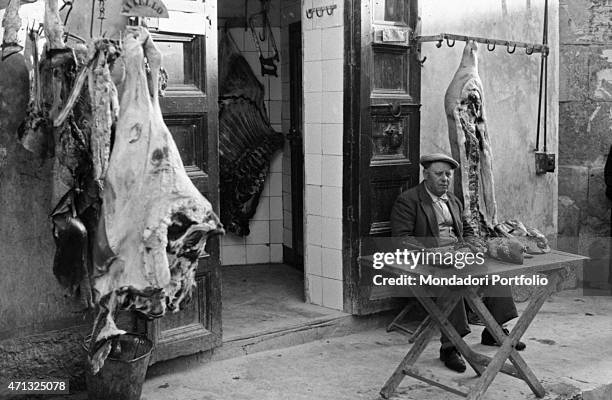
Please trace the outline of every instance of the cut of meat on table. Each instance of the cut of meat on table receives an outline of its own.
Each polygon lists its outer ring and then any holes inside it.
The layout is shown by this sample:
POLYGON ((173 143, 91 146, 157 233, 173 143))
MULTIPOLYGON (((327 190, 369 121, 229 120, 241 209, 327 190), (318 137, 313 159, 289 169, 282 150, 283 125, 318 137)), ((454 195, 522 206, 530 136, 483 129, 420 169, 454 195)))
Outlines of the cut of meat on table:
POLYGON ((175 143, 163 120, 158 100, 158 73, 162 57, 146 29, 139 27, 128 27, 124 36, 122 57, 126 70, 126 75, 113 147, 104 184, 102 211, 94 249, 94 290, 100 311, 94 324, 89 356, 92 370, 95 374, 103 364, 111 341, 106 339, 125 333, 116 327, 112 317, 116 308, 135 310, 151 318, 163 316, 167 309, 178 311, 183 300, 190 297, 195 281, 195 273, 199 258, 205 254, 204 246, 209 235, 223 233, 222 226, 210 203, 196 188, 187 175, 175 143), (145 70, 145 56, 150 68, 150 75, 145 70))

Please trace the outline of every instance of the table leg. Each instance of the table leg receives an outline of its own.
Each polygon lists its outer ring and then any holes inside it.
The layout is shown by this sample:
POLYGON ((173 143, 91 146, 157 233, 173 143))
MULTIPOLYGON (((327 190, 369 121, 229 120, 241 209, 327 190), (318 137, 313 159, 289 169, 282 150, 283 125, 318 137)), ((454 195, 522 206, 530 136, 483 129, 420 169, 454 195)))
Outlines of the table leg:
MULTIPOLYGON (((423 287, 414 287, 413 290, 419 301, 427 311, 430 317, 437 323, 441 330, 455 346, 478 375, 482 374, 484 370, 483 366, 475 361, 473 356, 471 358, 472 351, 445 316, 441 312, 431 298, 423 296, 426 293, 423 287)), ((455 291, 456 295, 461 297, 461 302, 466 293, 465 289, 455 291)))
MULTIPOLYGON (((383 398, 388 399, 395 391, 405 376, 404 371, 407 367, 413 365, 425 349, 428 343, 435 332, 435 325, 433 320, 429 319, 416 339, 410 350, 381 389, 380 393, 383 398)), ((442 313, 445 319, 450 314, 460 298, 459 296, 444 297, 439 299, 442 313)))
POLYGON ((536 294, 531 300, 527 308, 519 318, 515 326, 507 338, 499 325, 494 319, 491 321, 492 316, 479 298, 475 299, 477 297, 475 292, 471 292, 467 301, 471 302, 482 317, 486 317, 485 322, 495 338, 502 344, 500 348, 491 361, 477 383, 473 386, 468 395, 468 400, 480 400, 491 383, 504 364, 507 358, 511 355, 511 360, 537 397, 543 397, 546 392, 533 373, 527 366, 523 359, 517 354, 513 347, 522 336, 546 300, 550 295, 556 286, 558 279, 558 273, 550 275, 548 284, 545 288, 540 288, 536 294))

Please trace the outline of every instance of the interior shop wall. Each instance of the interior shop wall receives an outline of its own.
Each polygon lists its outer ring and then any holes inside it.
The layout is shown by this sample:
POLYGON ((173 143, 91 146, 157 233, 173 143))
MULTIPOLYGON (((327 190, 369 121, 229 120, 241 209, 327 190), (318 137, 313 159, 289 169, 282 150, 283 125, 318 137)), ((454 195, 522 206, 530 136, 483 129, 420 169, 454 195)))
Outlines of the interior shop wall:
POLYGON ((610 236, 610 202, 605 198, 604 165, 612 140, 612 54, 610 17, 612 10, 612 3, 588 0, 562 0, 560 6, 560 48, 561 62, 560 67, 559 198, 559 245, 561 249, 590 256, 591 260, 585 262, 583 280, 595 287, 605 286, 609 280, 610 236))
MULTIPOLYGON (((234 265, 282 262, 283 222, 283 150, 273 155, 263 191, 256 213, 250 223, 250 234, 245 237, 240 237, 228 232, 221 240, 221 261, 223 265, 234 265)), ((265 104, 272 127, 277 131, 282 131, 281 121, 282 99, 282 72, 281 63, 285 61, 281 53, 281 62, 277 62, 278 70, 278 77, 268 75, 262 76, 260 70, 259 54, 250 31, 241 26, 228 29, 230 34, 260 82, 264 85, 265 95, 265 104)), ((245 14, 245 2, 241 0, 219 1, 219 27, 223 30, 225 22, 229 20, 235 22, 237 18, 243 18, 245 14)), ((280 20, 280 0, 272 0, 270 7, 269 17, 277 47, 280 51, 281 43, 280 20)), ((248 2, 247 16, 260 11, 259 2, 248 2)), ((261 50, 267 53, 273 50, 271 45, 261 50)))
POLYGON ((303 133, 305 182, 305 265, 307 296, 309 302, 340 310, 343 310, 342 261, 342 165, 343 109, 344 11, 342 2, 336 2, 337 6, 332 15, 314 16, 310 19, 305 17, 306 10, 321 5, 321 1, 307 0, 302 2, 303 66, 304 110, 304 129, 303 133))
MULTIPOLYGON (((51 208, 51 161, 41 161, 20 146, 16 139, 17 128, 24 117, 28 99, 28 79, 22 55, 15 55, 0 63, 0 81, 3 89, 0 93, 0 222, 0 267, 3 277, 0 282, 0 379, 11 377, 76 377, 82 375, 83 367, 80 362, 84 360, 80 344, 90 328, 90 321, 85 321, 80 305, 76 302, 60 287, 52 273, 52 266, 55 247, 53 242, 48 214, 51 208)), ((67 30, 89 39, 89 4, 76 1, 67 30)), ((24 27, 29 23, 43 21, 44 2, 40 1, 34 4, 21 6, 21 15, 24 27)), ((105 29, 110 36, 124 23, 124 18, 110 18, 105 21, 105 29)), ((107 2, 107 15, 118 15, 119 2, 107 2)), ((70 382, 76 388, 83 383, 77 379, 70 382)), ((26 33, 23 29, 21 33, 22 41, 26 33)))
MULTIPOLYGON (((504 47, 498 47, 492 52, 486 51, 486 45, 479 45, 479 69, 484 88, 484 103, 493 152, 495 188, 499 219, 516 218, 540 230, 552 239, 557 233, 557 173, 536 176, 533 150, 535 146, 537 116, 540 56, 527 56, 524 49, 517 49, 515 54, 509 55, 504 47)), ((450 0, 421 1, 422 34, 427 35, 445 32, 537 43, 542 41, 544 0, 476 0, 465 2, 450 0)), ((447 124, 444 108, 444 96, 461 59, 464 43, 459 42, 451 49, 445 44, 439 49, 432 43, 423 43, 423 56, 427 56, 422 72, 421 153, 441 151, 450 153, 447 124)), ((549 40, 551 48, 548 70, 548 151, 558 153, 558 67, 559 63, 558 38, 558 1, 549 1, 549 40)))

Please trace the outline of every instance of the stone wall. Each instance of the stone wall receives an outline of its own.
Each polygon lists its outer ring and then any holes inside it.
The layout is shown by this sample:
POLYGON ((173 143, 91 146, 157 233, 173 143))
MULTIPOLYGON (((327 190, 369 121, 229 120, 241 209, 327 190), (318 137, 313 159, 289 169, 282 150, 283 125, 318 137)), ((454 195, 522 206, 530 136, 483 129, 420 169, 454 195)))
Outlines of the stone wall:
POLYGON ((583 280, 594 286, 605 286, 609 278, 610 203, 605 196, 603 169, 612 140, 612 27, 610 21, 612 2, 603 0, 561 0, 559 17, 560 35, 560 67, 559 108, 560 112, 559 131, 559 223, 559 247, 564 250, 590 256, 591 260, 585 263, 583 280))

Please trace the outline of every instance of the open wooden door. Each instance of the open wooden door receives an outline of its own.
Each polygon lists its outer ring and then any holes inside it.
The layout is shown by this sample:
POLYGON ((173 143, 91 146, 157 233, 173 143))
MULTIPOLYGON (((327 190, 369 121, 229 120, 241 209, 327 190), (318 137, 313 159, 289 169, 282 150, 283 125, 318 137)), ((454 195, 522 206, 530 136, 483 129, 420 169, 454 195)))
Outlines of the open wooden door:
POLYGON ((371 238, 391 236, 390 215, 393 203, 401 191, 418 183, 419 171, 420 79, 420 65, 417 60, 417 46, 413 38, 418 19, 418 9, 417 0, 367 0, 363 1, 350 1, 351 7, 347 13, 347 27, 346 42, 351 46, 346 56, 345 93, 345 193, 344 229, 345 247, 344 271, 345 277, 345 303, 353 314, 367 314, 390 308, 394 303, 383 296, 377 300, 370 300, 372 276, 360 268, 357 260, 360 255, 368 255, 374 252, 371 238))
MULTIPOLYGON (((201 23, 206 25, 205 35, 162 33, 152 33, 153 37, 163 54, 162 66, 168 72, 168 86, 160 102, 164 119, 174 138, 188 174, 196 186, 212 204, 215 211, 219 216, 218 119, 217 13, 216 0, 206 0, 201 23)), ((147 334, 154 342, 156 347, 152 355, 151 363, 211 349, 220 345, 222 340, 221 313, 221 280, 220 273, 219 240, 215 238, 208 241, 206 249, 209 255, 201 259, 196 274, 197 286, 190 303, 177 313, 169 313, 161 319, 146 323, 147 334)))

